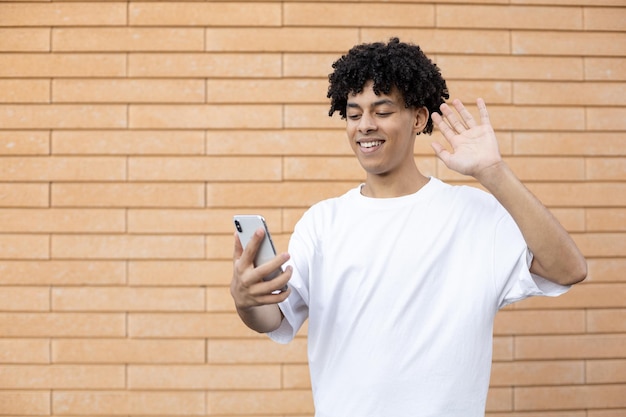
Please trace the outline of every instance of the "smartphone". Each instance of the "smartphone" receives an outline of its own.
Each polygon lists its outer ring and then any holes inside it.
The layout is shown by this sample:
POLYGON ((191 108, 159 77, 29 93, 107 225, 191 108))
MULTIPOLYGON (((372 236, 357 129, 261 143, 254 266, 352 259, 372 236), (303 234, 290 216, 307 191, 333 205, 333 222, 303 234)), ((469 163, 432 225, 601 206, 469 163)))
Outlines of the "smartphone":
MULTIPOLYGON (((233 219, 235 227, 242 245, 244 249, 257 229, 263 228, 265 233, 264 238, 257 252, 254 262, 255 267, 271 260, 276 256, 275 248, 265 219, 259 215, 235 215, 233 219)), ((284 271, 279 267, 263 279, 270 280, 276 277, 284 271)))

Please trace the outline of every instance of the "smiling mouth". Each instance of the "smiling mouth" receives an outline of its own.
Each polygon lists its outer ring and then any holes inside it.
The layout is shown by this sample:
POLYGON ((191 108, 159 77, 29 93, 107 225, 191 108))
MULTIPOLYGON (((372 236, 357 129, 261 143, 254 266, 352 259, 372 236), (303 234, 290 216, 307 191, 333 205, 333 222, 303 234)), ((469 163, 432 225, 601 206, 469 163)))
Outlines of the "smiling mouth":
POLYGON ((377 147, 383 144, 385 142, 382 140, 372 140, 370 141, 360 141, 358 142, 360 146, 360 147, 368 149, 371 148, 377 147))

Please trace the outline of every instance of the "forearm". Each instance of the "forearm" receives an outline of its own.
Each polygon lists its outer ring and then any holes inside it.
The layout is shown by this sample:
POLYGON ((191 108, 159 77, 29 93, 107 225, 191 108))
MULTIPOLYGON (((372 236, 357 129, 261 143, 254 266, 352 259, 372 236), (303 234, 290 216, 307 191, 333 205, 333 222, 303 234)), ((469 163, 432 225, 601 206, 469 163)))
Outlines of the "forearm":
POLYGON ((511 215, 521 231, 528 246, 533 253, 534 257, 531 271, 549 280, 564 285, 570 285, 581 281, 586 277, 587 267, 585 259, 567 232, 550 212, 522 183, 511 170, 506 163, 501 162, 486 169, 476 178, 488 191, 492 193, 511 215))
POLYGON ((237 311, 242 321, 251 329, 261 333, 266 333, 277 329, 280 325, 283 318, 283 314, 277 304, 270 304, 268 305, 264 305, 245 308, 246 309, 237 307, 237 311))

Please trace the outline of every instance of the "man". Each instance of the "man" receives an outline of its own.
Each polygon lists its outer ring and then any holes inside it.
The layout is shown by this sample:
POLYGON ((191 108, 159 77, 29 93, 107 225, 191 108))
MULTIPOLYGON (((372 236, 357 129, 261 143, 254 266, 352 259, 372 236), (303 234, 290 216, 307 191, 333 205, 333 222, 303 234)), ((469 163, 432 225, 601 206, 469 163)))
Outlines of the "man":
POLYGON ((484 101, 478 99, 479 124, 458 100, 451 102, 456 112, 443 101, 449 96, 439 70, 416 45, 403 43, 394 37, 390 42, 358 45, 334 63, 329 80, 330 116, 337 110, 345 120, 349 144, 365 172, 365 183, 339 197, 320 202, 309 209, 296 226, 289 245, 289 252, 255 268, 252 263, 263 233, 260 229, 244 251, 236 238, 231 290, 239 315, 248 326, 284 344, 291 340, 306 319, 308 323, 308 351, 316 417, 471 417, 484 415, 490 373, 493 319, 502 306, 533 295, 558 296, 587 275, 586 262, 567 233, 542 204, 522 184, 501 158, 484 101), (475 178, 490 194, 471 187, 451 186, 422 174, 415 163, 413 147, 417 134, 431 132, 435 123, 451 146, 450 152, 436 142, 432 149, 450 169, 475 178), (267 283, 261 278, 285 262, 285 273, 267 283), (275 292, 289 282, 288 291, 275 292))

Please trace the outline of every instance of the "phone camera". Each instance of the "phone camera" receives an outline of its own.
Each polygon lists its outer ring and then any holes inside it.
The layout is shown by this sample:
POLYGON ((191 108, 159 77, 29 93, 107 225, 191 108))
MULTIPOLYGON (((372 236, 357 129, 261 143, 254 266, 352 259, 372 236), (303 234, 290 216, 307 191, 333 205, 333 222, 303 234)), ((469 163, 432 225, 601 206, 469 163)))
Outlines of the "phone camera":
POLYGON ((240 222, 237 220, 235 220, 235 225, 238 232, 242 232, 242 228, 240 222))

